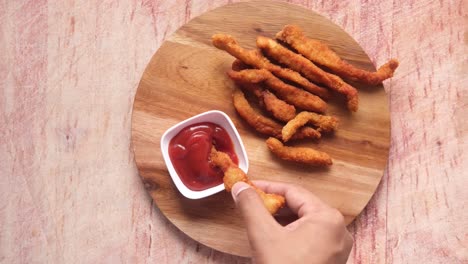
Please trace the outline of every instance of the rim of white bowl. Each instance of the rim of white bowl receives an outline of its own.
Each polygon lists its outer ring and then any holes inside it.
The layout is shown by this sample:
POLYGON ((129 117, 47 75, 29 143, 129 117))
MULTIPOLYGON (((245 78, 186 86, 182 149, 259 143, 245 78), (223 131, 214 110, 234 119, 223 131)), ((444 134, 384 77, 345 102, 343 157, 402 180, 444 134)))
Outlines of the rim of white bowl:
POLYGON ((216 186, 200 191, 195 191, 190 189, 182 182, 173 165, 169 155, 169 144, 173 137, 179 133, 183 128, 197 123, 210 122, 222 126, 226 131, 230 137, 233 143, 235 151, 239 161, 239 168, 243 170, 246 174, 248 171, 249 163, 245 148, 241 138, 233 122, 227 114, 218 110, 212 110, 198 114, 174 125, 165 131, 161 138, 160 145, 162 155, 169 173, 174 183, 181 194, 187 198, 192 199, 199 199, 210 196, 225 189, 224 184, 222 183, 216 186))

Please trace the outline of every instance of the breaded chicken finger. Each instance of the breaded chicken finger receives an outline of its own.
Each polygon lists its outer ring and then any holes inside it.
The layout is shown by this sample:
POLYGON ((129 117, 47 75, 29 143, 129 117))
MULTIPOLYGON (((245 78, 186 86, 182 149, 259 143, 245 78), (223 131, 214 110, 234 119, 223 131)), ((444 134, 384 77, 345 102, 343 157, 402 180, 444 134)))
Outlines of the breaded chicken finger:
POLYGON ((266 90, 262 92, 262 95, 265 108, 268 111, 277 119, 284 122, 287 122, 296 116, 296 110, 294 106, 285 102, 285 101, 279 99, 272 93, 267 90, 266 90))
POLYGON ((327 153, 315 150, 311 148, 299 147, 291 147, 285 146, 277 138, 270 137, 266 142, 267 145, 271 152, 280 158, 284 160, 292 161, 316 166, 327 166, 332 165, 332 161, 330 157, 327 153))
POLYGON ((286 25, 276 36, 276 38, 287 43, 293 48, 310 60, 320 65, 323 65, 343 78, 371 85, 375 85, 379 84, 384 80, 392 77, 399 64, 396 59, 392 59, 382 66, 375 72, 370 72, 356 67, 341 59, 329 46, 322 42, 314 39, 308 38, 304 35, 302 29, 295 25, 286 25))
MULTIPOLYGON (((238 84, 242 90, 248 90, 254 94, 259 100, 259 104, 272 114, 273 117, 280 121, 287 122, 296 116, 296 110, 294 106, 276 97, 274 94, 263 88, 261 84, 249 83, 238 84)), ((236 59, 232 64, 232 70, 238 71, 250 68, 240 60, 236 59)))
POLYGON ((283 142, 287 142, 296 132, 300 128, 309 123, 310 123, 318 127, 317 131, 322 132, 330 132, 334 131, 337 127, 338 123, 338 119, 333 116, 326 116, 304 111, 300 113, 293 118, 282 128, 282 136, 283 142))

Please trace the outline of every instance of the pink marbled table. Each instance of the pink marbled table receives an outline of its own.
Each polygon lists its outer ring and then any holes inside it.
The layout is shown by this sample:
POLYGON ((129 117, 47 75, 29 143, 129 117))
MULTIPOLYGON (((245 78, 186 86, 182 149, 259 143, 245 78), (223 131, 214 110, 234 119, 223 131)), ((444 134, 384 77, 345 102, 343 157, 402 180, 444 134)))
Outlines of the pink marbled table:
MULTIPOLYGON (((14 1, 0 1, 0 263, 244 263, 250 260, 218 252, 197 243, 176 229, 159 211, 151 201, 138 176, 130 146, 130 132, 132 103, 139 79, 152 55, 168 36, 191 18, 232 1, 157 1, 57 1, 53 3, 44 0, 14 1)), ((341 26, 359 42, 376 64, 380 65, 391 57, 399 58, 401 65, 395 77, 384 84, 389 95, 392 125, 392 146, 387 170, 375 195, 364 211, 349 227, 356 240, 349 263, 468 263, 468 114, 467 5, 461 1, 406 1, 398 0, 366 1, 327 1, 292 1, 322 14, 341 26)))

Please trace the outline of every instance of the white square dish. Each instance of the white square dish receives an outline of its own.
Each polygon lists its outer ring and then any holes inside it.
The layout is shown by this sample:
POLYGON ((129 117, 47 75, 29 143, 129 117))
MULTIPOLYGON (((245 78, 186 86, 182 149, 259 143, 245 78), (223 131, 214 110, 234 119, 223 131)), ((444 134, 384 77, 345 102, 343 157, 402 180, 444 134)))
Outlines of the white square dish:
POLYGON ((190 199, 200 199, 217 193, 225 189, 224 184, 222 183, 216 186, 200 191, 195 191, 188 188, 181 180, 173 165, 169 155, 169 145, 172 138, 178 134, 183 129, 191 125, 204 122, 210 122, 218 125, 225 129, 232 141, 236 155, 237 155, 239 163, 238 165, 240 169, 247 173, 249 166, 248 158, 241 138, 237 130, 228 115, 221 111, 215 110, 205 112, 185 120, 173 126, 166 131, 161 138, 160 146, 164 160, 170 175, 174 183, 181 194, 190 199))

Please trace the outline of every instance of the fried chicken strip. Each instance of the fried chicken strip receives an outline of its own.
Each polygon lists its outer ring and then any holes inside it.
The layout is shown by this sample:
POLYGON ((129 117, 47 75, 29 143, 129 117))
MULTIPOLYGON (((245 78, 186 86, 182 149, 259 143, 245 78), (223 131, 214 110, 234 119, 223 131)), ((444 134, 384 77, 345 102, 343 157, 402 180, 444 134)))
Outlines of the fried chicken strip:
MULTIPOLYGON (((257 131, 262 134, 279 138, 283 137, 282 136, 282 125, 274 120, 264 116, 253 108, 249 103, 241 90, 237 89, 233 92, 233 100, 234 106, 239 115, 251 126, 257 131)), ((292 137, 292 139, 296 139, 311 138, 317 139, 321 137, 321 134, 316 130, 310 127, 303 127, 295 133, 292 137)))
POLYGON ((399 64, 396 59, 392 59, 378 69, 377 72, 370 72, 356 67, 341 59, 329 46, 322 42, 314 39, 308 38, 304 35, 302 29, 295 25, 286 25, 283 30, 276 34, 276 38, 287 43, 293 48, 310 60, 318 64, 325 66, 343 78, 371 85, 376 85, 393 76, 394 72, 399 64))
POLYGON ((298 73, 292 70, 283 68, 272 63, 257 50, 247 50, 241 47, 238 43, 232 36, 225 34, 216 34, 212 36, 212 42, 215 47, 227 52, 246 64, 258 69, 265 69, 269 71, 280 78, 288 80, 300 85, 304 89, 325 99, 329 98, 329 91, 312 83, 298 73))
POLYGON ((238 72, 230 70, 227 73, 230 78, 237 82, 244 83, 265 83, 267 87, 275 92, 277 96, 289 103, 299 108, 309 111, 322 113, 326 111, 327 105, 322 99, 312 94, 298 88, 285 83, 276 77, 268 71, 264 69, 257 70, 253 69, 247 69, 238 72))
POLYGON ((304 111, 298 114, 285 125, 282 129, 282 136, 283 142, 287 142, 296 132, 300 128, 304 126, 305 124, 310 123, 318 127, 317 131, 322 132, 331 132, 335 130, 338 124, 338 119, 333 116, 326 116, 304 111))
POLYGON ((348 109, 355 112, 358 108, 358 94, 356 89, 342 80, 341 78, 337 76, 324 71, 308 59, 286 48, 272 39, 261 36, 257 38, 257 46, 270 57, 287 66, 294 70, 298 71, 311 81, 322 84, 346 96, 348 109))
POLYGON ((278 98, 272 93, 267 90, 266 90, 262 92, 262 96, 265 109, 268 111, 277 119, 284 122, 287 122, 296 116, 296 111, 295 107, 278 98))
MULTIPOLYGON (((264 89, 261 84, 247 83, 242 84, 238 84, 242 90, 248 90, 254 94, 259 100, 259 104, 272 114, 276 119, 280 121, 287 122, 296 116, 296 110, 294 106, 278 98, 272 93, 264 89)), ((236 59, 232 64, 232 70, 239 71, 250 68, 240 60, 236 59)))
POLYGON ((262 88, 261 84, 247 83, 238 84, 243 91, 247 90, 254 94, 259 100, 259 105, 270 113, 275 118, 280 121, 287 122, 296 116, 296 110, 294 106, 278 98, 272 93, 267 90, 262 88))
POLYGON ((285 199, 283 196, 275 194, 267 194, 262 190, 258 188, 251 182, 247 176, 230 158, 226 153, 217 151, 213 146, 210 155, 210 159, 213 165, 219 167, 223 171, 224 175, 223 180, 225 187, 226 191, 231 192, 232 188, 235 183, 242 181, 252 186, 254 190, 258 193, 262 200, 266 208, 271 214, 275 214, 279 209, 285 205, 285 199))
MULTIPOLYGON (((264 106, 263 98, 263 94, 264 88, 261 84, 257 83, 237 83, 238 86, 244 91, 249 91, 259 99, 259 105, 264 106)), ((232 70, 237 72, 240 71, 247 69, 252 69, 246 64, 238 59, 237 59, 233 61, 231 68, 232 70)))
POLYGON ((271 152, 280 158, 284 160, 307 164, 317 166, 327 166, 332 165, 332 161, 329 155, 326 153, 309 148, 301 147, 291 147, 285 146, 276 138, 271 137, 267 139, 266 143, 271 152))

